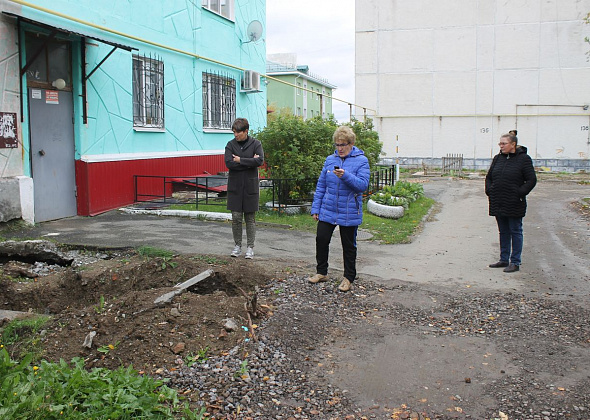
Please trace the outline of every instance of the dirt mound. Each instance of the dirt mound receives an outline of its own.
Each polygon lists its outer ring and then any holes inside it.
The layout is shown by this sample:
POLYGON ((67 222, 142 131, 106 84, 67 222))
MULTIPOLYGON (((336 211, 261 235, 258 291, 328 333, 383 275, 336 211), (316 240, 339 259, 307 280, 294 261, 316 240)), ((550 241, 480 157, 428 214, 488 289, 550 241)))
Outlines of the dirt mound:
POLYGON ((173 368, 180 358, 186 360, 201 354, 219 354, 244 341, 248 333, 241 327, 248 324, 245 304, 257 286, 264 287, 273 275, 253 261, 198 255, 185 255, 168 258, 146 258, 133 253, 77 267, 62 268, 49 275, 33 279, 15 278, 4 274, 0 275, 0 294, 3 309, 38 313, 51 315, 52 319, 43 333, 45 352, 42 357, 53 362, 62 359, 68 361, 75 357, 84 357, 89 367, 115 368, 132 364, 136 369, 152 372, 160 368, 173 368), (171 304, 163 305, 153 304, 156 298, 172 290, 174 286, 195 276, 208 269, 214 270, 214 275, 194 286, 187 292, 175 297, 171 304), (227 331, 224 326, 228 319, 233 319, 239 328, 227 331), (82 346, 89 333, 96 333, 89 348, 82 346))

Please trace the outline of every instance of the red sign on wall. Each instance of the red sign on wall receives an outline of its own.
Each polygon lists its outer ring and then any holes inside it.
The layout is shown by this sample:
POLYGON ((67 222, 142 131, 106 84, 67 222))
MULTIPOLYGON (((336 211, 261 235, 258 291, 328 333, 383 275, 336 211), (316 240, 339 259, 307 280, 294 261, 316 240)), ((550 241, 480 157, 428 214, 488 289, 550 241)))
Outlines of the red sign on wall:
POLYGON ((0 112, 0 148, 18 148, 17 129, 17 114, 15 113, 0 112))
POLYGON ((46 97, 46 104, 59 104, 59 92, 57 91, 47 90, 45 91, 46 97))

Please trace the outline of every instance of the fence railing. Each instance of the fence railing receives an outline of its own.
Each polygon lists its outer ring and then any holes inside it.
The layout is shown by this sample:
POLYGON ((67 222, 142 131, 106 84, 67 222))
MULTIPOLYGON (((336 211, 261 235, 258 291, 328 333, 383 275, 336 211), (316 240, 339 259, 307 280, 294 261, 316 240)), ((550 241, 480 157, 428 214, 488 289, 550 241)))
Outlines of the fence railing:
MULTIPOLYGON (((194 204, 196 209, 201 205, 214 205, 225 206, 226 202, 228 177, 221 175, 208 175, 192 177, 145 175, 134 175, 134 202, 139 203, 148 203, 155 206, 164 206, 174 204, 194 204)), ((315 192, 317 179, 300 179, 267 178, 260 179, 261 205, 282 213, 294 213, 310 206, 315 192)), ((395 183, 395 166, 382 167, 370 173, 369 188, 364 192, 364 197, 370 196, 384 187, 395 183)))
POLYGON ((184 204, 194 204, 198 208, 199 203, 207 205, 225 205, 225 197, 227 193, 227 177, 218 175, 208 175, 192 177, 165 176, 147 175, 134 175, 134 200, 136 203, 147 202, 151 204, 161 204, 166 205, 179 203, 184 204))
POLYGON ((371 195, 380 190, 385 186, 390 185, 394 185, 396 180, 395 179, 396 171, 395 165, 388 167, 382 167, 370 173, 369 187, 365 193, 365 197, 371 195))

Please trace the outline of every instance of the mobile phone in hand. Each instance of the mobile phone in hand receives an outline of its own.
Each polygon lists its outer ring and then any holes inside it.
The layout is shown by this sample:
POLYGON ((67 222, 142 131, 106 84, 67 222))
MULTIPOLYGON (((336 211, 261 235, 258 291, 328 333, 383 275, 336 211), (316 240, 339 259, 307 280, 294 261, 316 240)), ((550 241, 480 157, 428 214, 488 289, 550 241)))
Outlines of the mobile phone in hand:
POLYGON ((340 167, 338 166, 334 166, 334 170, 340 169, 340 167))

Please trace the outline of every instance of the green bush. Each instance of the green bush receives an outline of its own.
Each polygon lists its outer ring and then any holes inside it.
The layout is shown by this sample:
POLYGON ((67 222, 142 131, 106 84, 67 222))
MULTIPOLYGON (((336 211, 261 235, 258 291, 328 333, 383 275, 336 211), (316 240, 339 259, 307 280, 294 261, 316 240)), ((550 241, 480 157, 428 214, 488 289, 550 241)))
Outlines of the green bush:
POLYGON ((407 210, 409 204, 424 196, 424 192, 422 184, 403 181, 397 181, 394 186, 386 186, 381 190, 371 196, 372 200, 380 204, 394 206, 404 206, 407 210))
MULTIPOLYGON (((315 178, 319 176, 326 157, 334 152, 332 136, 338 125, 337 121, 332 117, 323 120, 320 116, 305 120, 289 114, 281 114, 269 122, 268 126, 260 132, 254 133, 255 137, 262 142, 267 166, 267 175, 272 178, 298 179, 315 178)), ((372 119, 367 119, 365 123, 354 119, 351 123, 345 124, 352 128, 357 137, 356 146, 363 150, 369 161, 371 167, 375 166, 382 153, 382 144, 379 140, 378 133, 373 130, 372 119)))
POLYGON ((323 163, 327 155, 333 152, 332 136, 337 126, 336 121, 332 118, 325 120, 318 117, 304 121, 302 118, 291 115, 280 115, 270 123, 262 132, 255 133, 255 137, 262 142, 265 155, 266 169, 266 175, 271 178, 279 178, 301 180, 308 178, 317 178, 322 169, 323 163))
MULTIPOLYGON (((281 113, 268 122, 268 126, 260 132, 252 133, 262 143, 265 155, 266 168, 261 174, 269 178, 282 179, 288 179, 297 181, 288 185, 289 191, 279 191, 282 197, 295 200, 308 195, 309 191, 305 191, 310 187, 302 181, 309 179, 317 179, 321 171, 326 157, 334 152, 332 136, 338 125, 337 121, 332 117, 323 120, 320 116, 305 120, 289 114, 281 113)), ((378 135, 373 129, 372 121, 368 118, 366 122, 355 120, 348 124, 357 135, 356 146, 364 151, 372 168, 376 164, 382 152, 382 144, 379 140, 378 135)))

